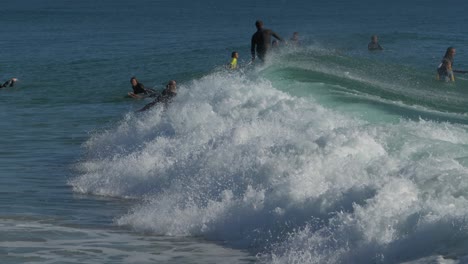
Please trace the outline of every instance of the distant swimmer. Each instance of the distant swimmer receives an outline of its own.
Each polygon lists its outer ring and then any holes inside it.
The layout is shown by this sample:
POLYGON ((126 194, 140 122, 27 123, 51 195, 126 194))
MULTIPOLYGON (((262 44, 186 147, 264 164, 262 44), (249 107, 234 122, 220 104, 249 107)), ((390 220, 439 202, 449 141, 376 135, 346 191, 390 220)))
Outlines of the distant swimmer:
POLYGON ((378 42, 378 38, 377 35, 372 35, 371 38, 371 42, 369 42, 368 46, 368 50, 370 51, 383 50, 383 49, 378 42))
POLYGON ((17 81, 17 78, 12 78, 8 80, 1 85, 0 84, 0 88, 11 87, 13 87, 17 81))
POLYGON ((130 80, 131 85, 132 85, 133 92, 129 92, 128 94, 130 97, 137 98, 142 98, 155 92, 150 89, 145 89, 143 84, 138 81, 136 77, 132 77, 130 80))
POLYGON ((228 66, 230 70, 231 69, 237 69, 237 64, 239 56, 238 52, 234 51, 233 53, 232 51, 231 57, 231 61, 228 66))
POLYGON ((298 32, 294 32, 292 37, 290 38, 289 43, 294 46, 296 46, 300 45, 299 34, 298 32))
POLYGON ((279 48, 279 42, 277 40, 273 40, 272 43, 272 50, 275 49, 279 48))
POLYGON ((165 106, 172 101, 172 100, 177 94, 176 80, 172 80, 170 81, 169 81, 162 93, 155 98, 155 100, 150 103, 149 103, 139 110, 136 112, 142 112, 147 110, 159 103, 161 103, 165 104, 165 106))
POLYGON ((456 53, 456 49, 453 47, 448 47, 444 56, 442 60, 437 69, 437 79, 440 80, 448 82, 453 81, 451 82, 455 81, 453 68, 452 68, 454 60, 454 57, 456 53))
POLYGON ((283 39, 278 35, 276 33, 269 29, 264 29, 263 26, 263 22, 259 20, 257 20, 255 24, 257 29, 257 32, 253 34, 251 41, 251 47, 252 61, 254 61, 256 57, 263 61, 270 47, 271 43, 271 36, 281 41, 283 41, 283 39))

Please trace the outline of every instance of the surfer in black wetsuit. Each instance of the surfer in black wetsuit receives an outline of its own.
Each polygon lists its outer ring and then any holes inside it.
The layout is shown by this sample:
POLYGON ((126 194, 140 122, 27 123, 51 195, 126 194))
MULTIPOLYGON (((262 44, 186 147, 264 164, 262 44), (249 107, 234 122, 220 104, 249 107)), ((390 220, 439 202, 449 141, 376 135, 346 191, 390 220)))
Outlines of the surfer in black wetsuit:
POLYGON ((1 85, 0 84, 0 88, 11 87, 13 87, 17 80, 16 78, 11 78, 1 85))
POLYGON ((371 38, 371 42, 369 42, 368 46, 368 50, 371 51, 383 50, 383 49, 378 42, 378 37, 376 35, 372 35, 371 38))
POLYGON ((143 98, 147 96, 148 95, 151 97, 152 94, 154 94, 154 91, 151 89, 144 88, 144 85, 137 80, 136 77, 132 77, 130 80, 130 82, 132 86, 133 92, 129 92, 128 95, 133 98, 143 98))
POLYGON ((251 47, 252 61, 254 61, 256 57, 261 58, 259 59, 263 61, 265 58, 265 56, 269 49, 271 44, 271 36, 281 41, 283 41, 283 39, 278 35, 276 33, 269 29, 264 29, 263 26, 263 22, 259 20, 257 20, 255 24, 257 29, 257 32, 253 34, 251 41, 251 47))
POLYGON ((166 87, 159 96, 157 96, 155 100, 150 103, 149 103, 142 108, 143 109, 138 110, 138 112, 142 112, 147 110, 159 103, 164 103, 165 107, 166 106, 173 100, 171 99, 177 95, 176 81, 172 80, 166 85, 166 87))

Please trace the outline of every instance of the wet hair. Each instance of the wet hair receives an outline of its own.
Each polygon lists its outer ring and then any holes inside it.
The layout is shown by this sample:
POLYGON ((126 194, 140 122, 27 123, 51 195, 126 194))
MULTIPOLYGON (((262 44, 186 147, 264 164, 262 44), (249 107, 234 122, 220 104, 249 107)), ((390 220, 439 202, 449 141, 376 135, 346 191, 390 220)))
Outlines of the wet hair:
POLYGON ((255 23, 255 25, 258 29, 259 28, 263 27, 263 21, 259 20, 258 19, 255 23))
POLYGON ((372 35, 371 38, 372 41, 374 38, 377 38, 377 35, 372 35))
POLYGON ((233 57, 238 53, 235 51, 233 51, 231 55, 231 58, 235 58, 233 57))
POLYGON ((136 77, 134 75, 133 77, 131 77, 130 81, 131 83, 133 79, 134 80, 138 83, 138 81, 136 77))
POLYGON ((177 92, 176 85, 176 81, 174 80, 170 80, 166 86, 166 90, 167 89, 172 92, 176 93, 177 92))
POLYGON ((455 48, 451 46, 452 47, 448 47, 444 56, 444 58, 450 58, 452 57, 451 52, 454 48, 455 50, 455 48))
POLYGON ((173 86, 171 85, 176 85, 176 81, 175 80, 171 80, 167 83, 166 87, 173 86))

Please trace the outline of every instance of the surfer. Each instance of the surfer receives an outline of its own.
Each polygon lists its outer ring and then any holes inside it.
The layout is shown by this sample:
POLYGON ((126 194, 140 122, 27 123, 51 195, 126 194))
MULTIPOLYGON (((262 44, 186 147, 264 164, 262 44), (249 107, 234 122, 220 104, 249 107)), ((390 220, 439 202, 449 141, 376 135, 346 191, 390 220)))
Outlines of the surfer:
POLYGON ((290 41, 289 43, 294 46, 296 46, 300 45, 299 34, 298 32, 294 32, 292 38, 291 36, 290 41))
POLYGON ((129 92, 128 95, 131 97, 136 98, 140 98, 153 93, 155 92, 151 90, 144 88, 144 85, 138 81, 136 77, 132 77, 130 80, 131 85, 132 85, 133 92, 129 92))
POLYGON ((437 69, 437 80, 447 81, 445 82, 455 81, 454 74, 455 73, 464 73, 462 74, 468 73, 468 71, 462 70, 454 70, 453 67, 454 57, 456 53, 456 49, 454 47, 451 47, 447 48, 446 52, 442 60, 437 69))
POLYGON ((237 69, 237 63, 239 56, 238 52, 234 51, 233 53, 232 51, 231 57, 231 61, 228 66, 230 68, 228 69, 234 70, 232 69, 237 69))
POLYGON ((371 42, 369 42, 368 46, 368 50, 370 51, 383 50, 383 49, 379 43, 378 44, 378 39, 377 35, 372 35, 371 38, 371 42))
POLYGON ((159 95, 151 102, 146 105, 141 109, 136 112, 142 112, 147 110, 159 103, 164 103, 166 107, 168 105, 167 104, 171 102, 172 98, 176 96, 177 94, 176 80, 172 80, 170 81, 169 81, 165 88, 160 95, 159 95))
MULTIPOLYGON (((437 78, 438 80, 442 80, 447 82, 451 81, 455 81, 454 75, 454 71, 452 68, 454 60, 454 57, 456 53, 456 49, 453 47, 448 47, 444 56, 442 60, 437 69, 437 78)), ((458 71, 461 72, 463 71, 458 71)))
POLYGON ((253 34, 251 41, 251 48, 252 60, 253 62, 257 56, 260 60, 264 61, 266 53, 267 53, 270 47, 271 43, 271 36, 281 41, 283 41, 283 39, 278 35, 276 33, 269 29, 264 29, 263 27, 263 23, 261 20, 257 20, 255 24, 257 29, 257 32, 253 34))
POLYGON ((11 87, 15 86, 14 85, 17 81, 17 79, 16 78, 12 78, 8 80, 1 85, 0 84, 0 88, 11 87))
POLYGON ((273 40, 272 43, 272 49, 271 47, 272 50, 280 48, 279 47, 279 42, 277 40, 273 40))

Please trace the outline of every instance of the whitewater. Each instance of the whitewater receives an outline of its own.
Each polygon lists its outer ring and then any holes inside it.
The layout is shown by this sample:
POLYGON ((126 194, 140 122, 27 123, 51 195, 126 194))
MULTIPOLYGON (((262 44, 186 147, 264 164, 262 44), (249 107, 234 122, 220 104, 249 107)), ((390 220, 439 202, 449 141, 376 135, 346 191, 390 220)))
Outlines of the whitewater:
POLYGON ((456 0, 443 4, 424 1, 398 1, 324 2, 245 0, 229 3, 211 0, 195 1, 102 0, 62 1, 3 0, 0 82, 12 77, 18 78, 17 85, 0 90, 0 262, 9 264, 32 263, 322 263, 468 263, 467 211, 468 123, 468 77, 456 73, 454 84, 435 81, 435 70, 448 46, 457 48, 454 69, 467 70, 465 2, 456 0), (282 45, 271 53, 266 63, 250 63, 250 40, 258 18, 288 42, 294 32, 299 32, 300 46, 282 45), (167 107, 159 105, 143 113, 135 112, 152 100, 126 98, 133 75, 147 87, 160 91, 169 80, 177 80, 179 93, 167 107), (224 69, 233 51, 239 52, 239 71, 224 69), (384 51, 368 52, 367 44, 376 33, 384 51))
MULTIPOLYGON (((223 241, 232 247, 246 249, 257 255, 261 261, 276 263, 392 263, 427 257, 437 258, 447 255, 466 255, 466 219, 467 131, 465 125, 428 120, 388 119, 391 121, 371 122, 359 116, 325 107, 311 96, 294 96, 275 87, 275 83, 261 76, 272 67, 280 71, 283 66, 264 65, 250 70, 233 73, 220 70, 181 85, 177 97, 167 109, 161 106, 142 114, 128 113, 115 127, 96 133, 85 143, 86 157, 76 167, 82 174, 70 181, 75 192, 140 200, 129 212, 116 218, 115 223, 139 232, 149 232, 156 235, 202 237, 210 241, 223 241)), ((292 85, 306 86, 310 89, 337 89, 325 83, 295 81, 292 85)))

